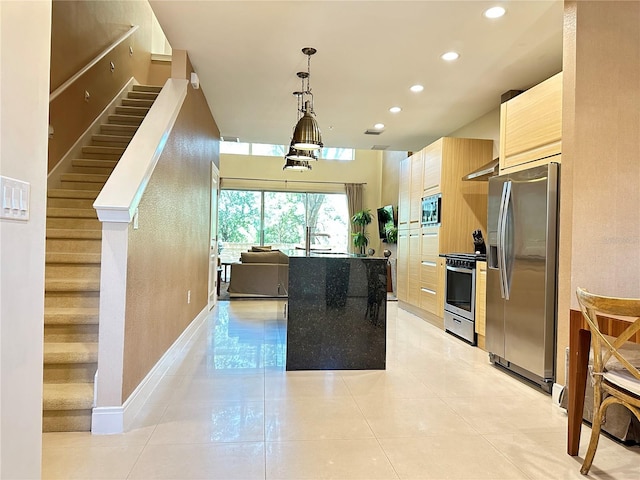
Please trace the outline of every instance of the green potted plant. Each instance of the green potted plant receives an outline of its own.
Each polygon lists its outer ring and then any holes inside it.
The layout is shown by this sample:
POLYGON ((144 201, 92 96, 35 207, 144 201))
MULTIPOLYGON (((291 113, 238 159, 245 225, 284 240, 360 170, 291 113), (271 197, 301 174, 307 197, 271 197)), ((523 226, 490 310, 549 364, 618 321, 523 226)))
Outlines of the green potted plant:
POLYGON ((354 230, 360 230, 353 233, 352 234, 354 246, 360 249, 360 254, 365 256, 365 250, 369 242, 369 240, 366 231, 366 226, 370 224, 373 218, 370 209, 362 210, 356 213, 351 219, 354 226, 354 230))

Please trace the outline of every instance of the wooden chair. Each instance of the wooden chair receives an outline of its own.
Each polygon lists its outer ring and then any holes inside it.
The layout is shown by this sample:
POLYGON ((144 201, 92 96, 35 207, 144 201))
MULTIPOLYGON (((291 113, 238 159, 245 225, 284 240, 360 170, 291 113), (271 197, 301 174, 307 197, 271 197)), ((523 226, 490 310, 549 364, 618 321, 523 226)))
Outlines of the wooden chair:
POLYGON ((627 407, 640 421, 640 365, 633 365, 619 350, 621 346, 640 330, 640 299, 608 297, 592 294, 581 288, 577 288, 577 297, 583 315, 591 331, 591 346, 593 354, 593 364, 590 372, 594 389, 594 404, 591 439, 581 469, 583 475, 587 474, 592 464, 597 447, 601 429, 607 408, 612 404, 617 403, 627 407), (626 317, 630 322, 628 327, 616 337, 607 337, 600 332, 598 314, 615 317, 626 317), (603 400, 604 393, 609 395, 603 400))

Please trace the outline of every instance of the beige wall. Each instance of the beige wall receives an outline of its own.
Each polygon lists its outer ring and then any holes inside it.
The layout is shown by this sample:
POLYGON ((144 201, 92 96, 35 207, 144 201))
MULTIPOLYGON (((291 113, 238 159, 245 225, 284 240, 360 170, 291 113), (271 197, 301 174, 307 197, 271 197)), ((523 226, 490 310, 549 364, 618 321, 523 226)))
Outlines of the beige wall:
MULTIPOLYGON (((230 184, 231 179, 255 179, 255 181, 245 183, 246 188, 271 188, 275 190, 297 189, 301 188, 300 182, 309 182, 303 188, 308 191, 329 192, 344 191, 340 184, 349 183, 365 183, 363 204, 365 209, 370 209, 374 215, 381 202, 381 177, 382 155, 380 151, 366 150, 357 150, 354 161, 320 160, 312 163, 312 170, 304 172, 283 171, 284 159, 280 157, 266 157, 222 154, 220 164, 220 175, 222 188, 230 184)), ((373 223, 366 229, 370 239, 369 247, 376 250, 376 256, 382 252, 381 243, 378 237, 377 223, 373 223)))
POLYGON ((129 240, 123 386, 123 402, 128 397, 159 359, 190 323, 207 306, 208 286, 210 210, 211 191, 210 183, 212 163, 219 164, 219 132, 202 92, 189 86, 185 102, 139 206, 139 229, 135 230, 130 225, 129 240), (190 291, 190 303, 186 302, 190 291))
POLYGON ((0 460, 0 479, 40 479, 41 466, 43 317, 44 313, 44 263, 48 102, 48 84, 51 6, 50 2, 12 2, 0 1, 0 175, 30 182, 30 217, 28 221, 0 220, 0 460))
POLYGON ((558 370, 564 372, 564 349, 568 342, 568 317, 570 308, 577 308, 575 290, 579 286, 601 294, 617 296, 640 297, 640 117, 637 112, 640 98, 640 3, 621 1, 565 1, 564 77, 563 92, 563 149, 561 183, 559 320, 558 353, 558 370))
POLYGON ((499 154, 500 138, 500 106, 498 103, 497 107, 481 117, 453 132, 447 135, 448 137, 486 139, 491 139, 494 141, 493 146, 493 158, 498 158, 499 154))
POLYGON ((163 85, 170 74, 170 65, 150 61, 150 52, 155 17, 147 1, 57 1, 52 2, 50 87, 52 92, 83 68, 122 34, 128 31, 131 25, 138 25, 139 29, 98 63, 50 104, 50 123, 55 132, 49 143, 49 171, 54 167, 83 133, 129 80, 133 76, 138 83, 163 85), (115 70, 110 72, 109 62, 114 62, 115 70), (89 101, 85 101, 85 90, 91 95, 89 101), (133 56, 129 55, 129 47, 133 48, 133 56))

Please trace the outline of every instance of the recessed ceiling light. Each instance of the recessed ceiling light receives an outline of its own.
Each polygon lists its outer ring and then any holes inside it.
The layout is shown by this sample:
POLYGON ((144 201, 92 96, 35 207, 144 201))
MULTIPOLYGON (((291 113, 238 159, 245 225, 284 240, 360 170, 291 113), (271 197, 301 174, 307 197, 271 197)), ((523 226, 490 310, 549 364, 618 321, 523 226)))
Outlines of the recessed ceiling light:
POLYGON ((388 110, 392 113, 398 113, 402 110, 401 107, 395 106, 392 107, 388 110))
POLYGON ((502 17, 506 12, 506 10, 502 7, 498 6, 487 9, 484 13, 484 16, 487 18, 493 19, 502 17))
POLYGON ((459 58, 459 54, 456 52, 451 51, 443 54, 441 56, 442 59, 447 61, 451 61, 455 60, 459 58))
POLYGON ((421 85, 418 84, 411 86, 410 89, 412 92, 420 92, 424 90, 424 87, 421 85))
POLYGON ((378 130, 384 129, 385 125, 381 123, 378 123, 374 125, 374 128, 378 130))

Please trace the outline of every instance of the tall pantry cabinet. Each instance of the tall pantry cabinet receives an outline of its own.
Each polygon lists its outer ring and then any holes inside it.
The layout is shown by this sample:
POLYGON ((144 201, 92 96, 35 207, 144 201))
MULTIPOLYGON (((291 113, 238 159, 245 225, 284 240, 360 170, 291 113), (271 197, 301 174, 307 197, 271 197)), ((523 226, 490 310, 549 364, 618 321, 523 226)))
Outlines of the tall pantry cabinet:
POLYGON ((422 316, 424 312, 443 318, 445 265, 439 254, 469 252, 473 251, 472 231, 479 228, 486 231, 487 199, 487 182, 462 182, 464 175, 490 162, 493 155, 493 140, 468 139, 443 137, 401 162, 399 179, 398 248, 397 275, 397 295, 401 305, 422 316), (441 223, 437 226, 422 226, 422 197, 441 193, 441 223))

